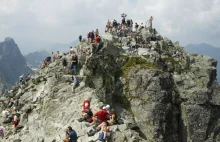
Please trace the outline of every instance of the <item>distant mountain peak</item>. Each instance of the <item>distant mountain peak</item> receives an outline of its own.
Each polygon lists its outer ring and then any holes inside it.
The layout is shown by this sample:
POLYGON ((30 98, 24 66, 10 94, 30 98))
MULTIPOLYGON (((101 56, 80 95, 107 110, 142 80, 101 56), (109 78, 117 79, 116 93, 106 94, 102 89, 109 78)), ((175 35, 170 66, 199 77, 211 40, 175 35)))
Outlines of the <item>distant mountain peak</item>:
POLYGON ((9 37, 6 37, 4 41, 5 42, 14 42, 13 38, 9 37))

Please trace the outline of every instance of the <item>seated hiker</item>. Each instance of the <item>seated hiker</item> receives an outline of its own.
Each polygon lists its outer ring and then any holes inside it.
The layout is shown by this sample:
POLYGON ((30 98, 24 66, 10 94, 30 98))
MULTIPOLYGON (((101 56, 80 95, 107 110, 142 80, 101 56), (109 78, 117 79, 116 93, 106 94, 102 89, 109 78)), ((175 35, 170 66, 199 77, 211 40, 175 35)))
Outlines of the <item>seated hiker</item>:
POLYGON ((117 122, 117 115, 114 109, 111 109, 110 114, 110 120, 109 118, 108 122, 110 126, 116 124, 117 122))
POLYGON ((103 107, 103 110, 108 111, 106 112, 110 113, 110 105, 107 105, 103 107))
POLYGON ((90 104, 91 98, 90 98, 86 100, 84 100, 82 107, 82 112, 81 110, 82 115, 82 118, 78 120, 81 121, 86 120, 87 118, 88 122, 91 122, 92 120, 93 119, 90 120, 90 118, 92 118, 93 114, 90 108, 90 104))
POLYGON ((25 80, 27 82, 31 79, 31 75, 29 73, 25 80))
POLYGON ((13 119, 14 127, 16 128, 19 123, 18 117, 17 114, 15 114, 13 119))
POLYGON ((75 76, 72 76, 72 81, 74 82, 70 85, 72 85, 72 91, 74 94, 75 90, 76 86, 77 88, 78 82, 78 81, 75 76))
MULTIPOLYGON (((107 121, 105 121, 97 127, 97 129, 101 129, 101 133, 100 131, 98 138, 95 140, 89 141, 92 142, 96 142, 97 141, 104 142, 107 136, 107 133, 110 131, 108 125, 109 127, 109 125, 107 121)), ((88 133, 89 136, 93 136, 91 135, 88 133)))
POLYGON ((62 61, 64 72, 66 72, 67 66, 68 64, 65 52, 62 57, 62 61))
POLYGON ((74 131, 70 125, 66 131, 66 138, 62 141, 65 142, 77 142, 77 132, 76 134, 75 129, 74 131))
POLYGON ((93 122, 89 125, 99 124, 103 122, 108 118, 106 117, 110 114, 105 110, 104 111, 102 105, 99 109, 99 111, 95 113, 95 115, 93 117, 93 122))
POLYGON ((42 69, 46 67, 47 65, 47 61, 45 60, 43 60, 43 63, 40 68, 42 69))
POLYGON ((10 114, 8 110, 4 109, 2 112, 2 118, 3 122, 7 121, 9 116, 10 116, 10 114))
POLYGON ((79 122, 84 121, 86 121, 90 123, 94 120, 92 120, 93 113, 90 108, 86 108, 88 109, 82 110, 82 118, 79 119, 79 122))
POLYGON ((84 100, 82 107, 82 111, 86 109, 90 109, 90 104, 91 98, 90 98, 86 100, 84 100))
POLYGON ((48 66, 51 62, 51 57, 46 57, 46 59, 45 59, 47 63, 48 66))
POLYGON ((79 36, 79 40, 81 43, 82 39, 82 35, 79 36))

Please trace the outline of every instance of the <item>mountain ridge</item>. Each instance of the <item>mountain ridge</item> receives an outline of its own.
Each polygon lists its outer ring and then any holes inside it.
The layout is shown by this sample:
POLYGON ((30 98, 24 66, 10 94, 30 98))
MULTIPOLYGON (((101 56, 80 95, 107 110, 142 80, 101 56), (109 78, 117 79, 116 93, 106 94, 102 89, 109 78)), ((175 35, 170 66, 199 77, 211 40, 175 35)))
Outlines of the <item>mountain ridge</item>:
POLYGON ((9 84, 14 85, 19 81, 19 76, 23 74, 27 75, 28 73, 32 73, 31 69, 27 66, 25 58, 24 58, 19 49, 18 46, 13 39, 14 38, 8 37, 7 36, 3 42, 0 42, 0 64, 1 68, 0 69, 0 73, 3 78, 2 79, 9 84))
MULTIPOLYGON (((79 73, 75 76, 78 81, 78 86, 72 91, 72 75, 64 71, 62 65, 58 60, 39 70, 32 82, 28 82, 24 87, 17 88, 7 96, 0 98, 5 103, 0 103, 2 109, 7 101, 13 99, 19 99, 20 105, 20 121, 15 134, 10 133, 11 129, 9 126, 7 132, 8 139, 2 142, 18 140, 19 141, 39 141, 41 142, 62 141, 62 137, 65 137, 65 130, 67 126, 72 126, 77 133, 79 142, 85 142, 94 140, 98 137, 98 133, 91 137, 86 134, 93 128, 86 124, 89 122, 77 122, 81 115, 81 107, 84 100, 91 98, 91 107, 94 112, 102 105, 108 104, 115 109, 123 124, 117 124, 110 127, 111 133, 109 142, 177 142, 194 141, 198 142, 219 141, 220 137, 219 127, 220 125, 220 100, 219 93, 220 88, 217 84, 216 79, 216 71, 217 61, 208 56, 187 53, 177 42, 172 42, 170 39, 162 37, 154 28, 154 31, 144 28, 131 33, 130 38, 125 36, 119 38, 116 33, 105 33, 100 36, 100 42, 90 44, 88 41, 82 41, 76 45, 79 65, 78 67, 79 73), (149 40, 145 48, 137 48, 128 44, 130 42, 135 44, 137 36, 149 40)), ((72 55, 67 54, 66 59, 68 63, 72 63, 72 55)))
MULTIPOLYGON (((184 47, 185 49, 191 53, 197 53, 203 55, 207 55, 214 58, 215 59, 219 62, 220 62, 220 58, 219 54, 220 52, 220 48, 212 46, 212 45, 206 43, 202 43, 200 44, 189 44, 184 47)), ((219 84, 220 82, 220 64, 218 64, 217 67, 217 77, 219 84)))

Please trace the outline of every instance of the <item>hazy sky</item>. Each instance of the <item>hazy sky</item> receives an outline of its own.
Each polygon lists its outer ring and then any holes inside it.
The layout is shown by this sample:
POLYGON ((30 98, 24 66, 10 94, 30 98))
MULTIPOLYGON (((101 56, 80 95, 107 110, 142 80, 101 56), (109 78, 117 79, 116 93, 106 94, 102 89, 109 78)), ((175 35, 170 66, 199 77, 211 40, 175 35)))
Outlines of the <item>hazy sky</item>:
POLYGON ((121 21, 120 14, 125 12, 128 16, 128 18, 132 18, 134 22, 146 22, 152 14, 154 18, 153 25, 159 32, 163 36, 165 36, 175 41, 179 41, 183 46, 189 43, 208 43, 212 45, 220 47, 220 0, 0 0, 0 41, 3 41, 5 37, 9 36, 15 39, 15 41, 19 46, 22 52, 26 53, 37 48, 41 49, 45 45, 55 43, 69 43, 77 39, 79 34, 81 34, 85 37, 87 32, 97 28, 103 31, 105 24, 108 19, 112 20, 115 19, 121 21))

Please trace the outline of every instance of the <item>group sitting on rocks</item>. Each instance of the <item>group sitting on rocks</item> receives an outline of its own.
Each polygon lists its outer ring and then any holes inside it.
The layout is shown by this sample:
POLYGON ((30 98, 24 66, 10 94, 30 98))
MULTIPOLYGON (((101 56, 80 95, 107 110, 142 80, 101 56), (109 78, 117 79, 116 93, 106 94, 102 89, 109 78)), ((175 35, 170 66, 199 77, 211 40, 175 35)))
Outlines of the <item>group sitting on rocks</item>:
MULTIPOLYGON (((16 100, 10 100, 8 104, 8 108, 5 108, 2 112, 2 120, 3 124, 11 123, 12 122, 14 126, 15 130, 15 133, 17 129, 16 129, 19 123, 19 118, 20 114, 18 110, 19 110, 19 101, 18 99, 16 100)), ((0 128, 0 135, 3 139, 4 135, 4 129, 7 129, 2 126, 0 128)))
POLYGON ((20 78, 18 86, 19 88, 23 88, 30 79, 31 81, 31 74, 28 74, 24 79, 24 75, 20 76, 20 78))
POLYGON ((90 104, 91 99, 88 99, 84 101, 82 107, 82 112, 81 110, 82 117, 77 120, 80 122, 87 122, 86 125, 88 127, 92 126, 92 129, 87 133, 89 137, 90 136, 94 136, 95 134, 101 130, 100 134, 99 132, 99 137, 95 140, 93 141, 101 140, 99 141, 104 141, 108 135, 109 137, 110 135, 110 131, 109 126, 116 125, 114 124, 119 124, 117 120, 118 120, 117 114, 116 114, 115 110, 110 108, 110 105, 102 106, 100 106, 98 111, 94 114, 93 113, 91 109, 90 104))

